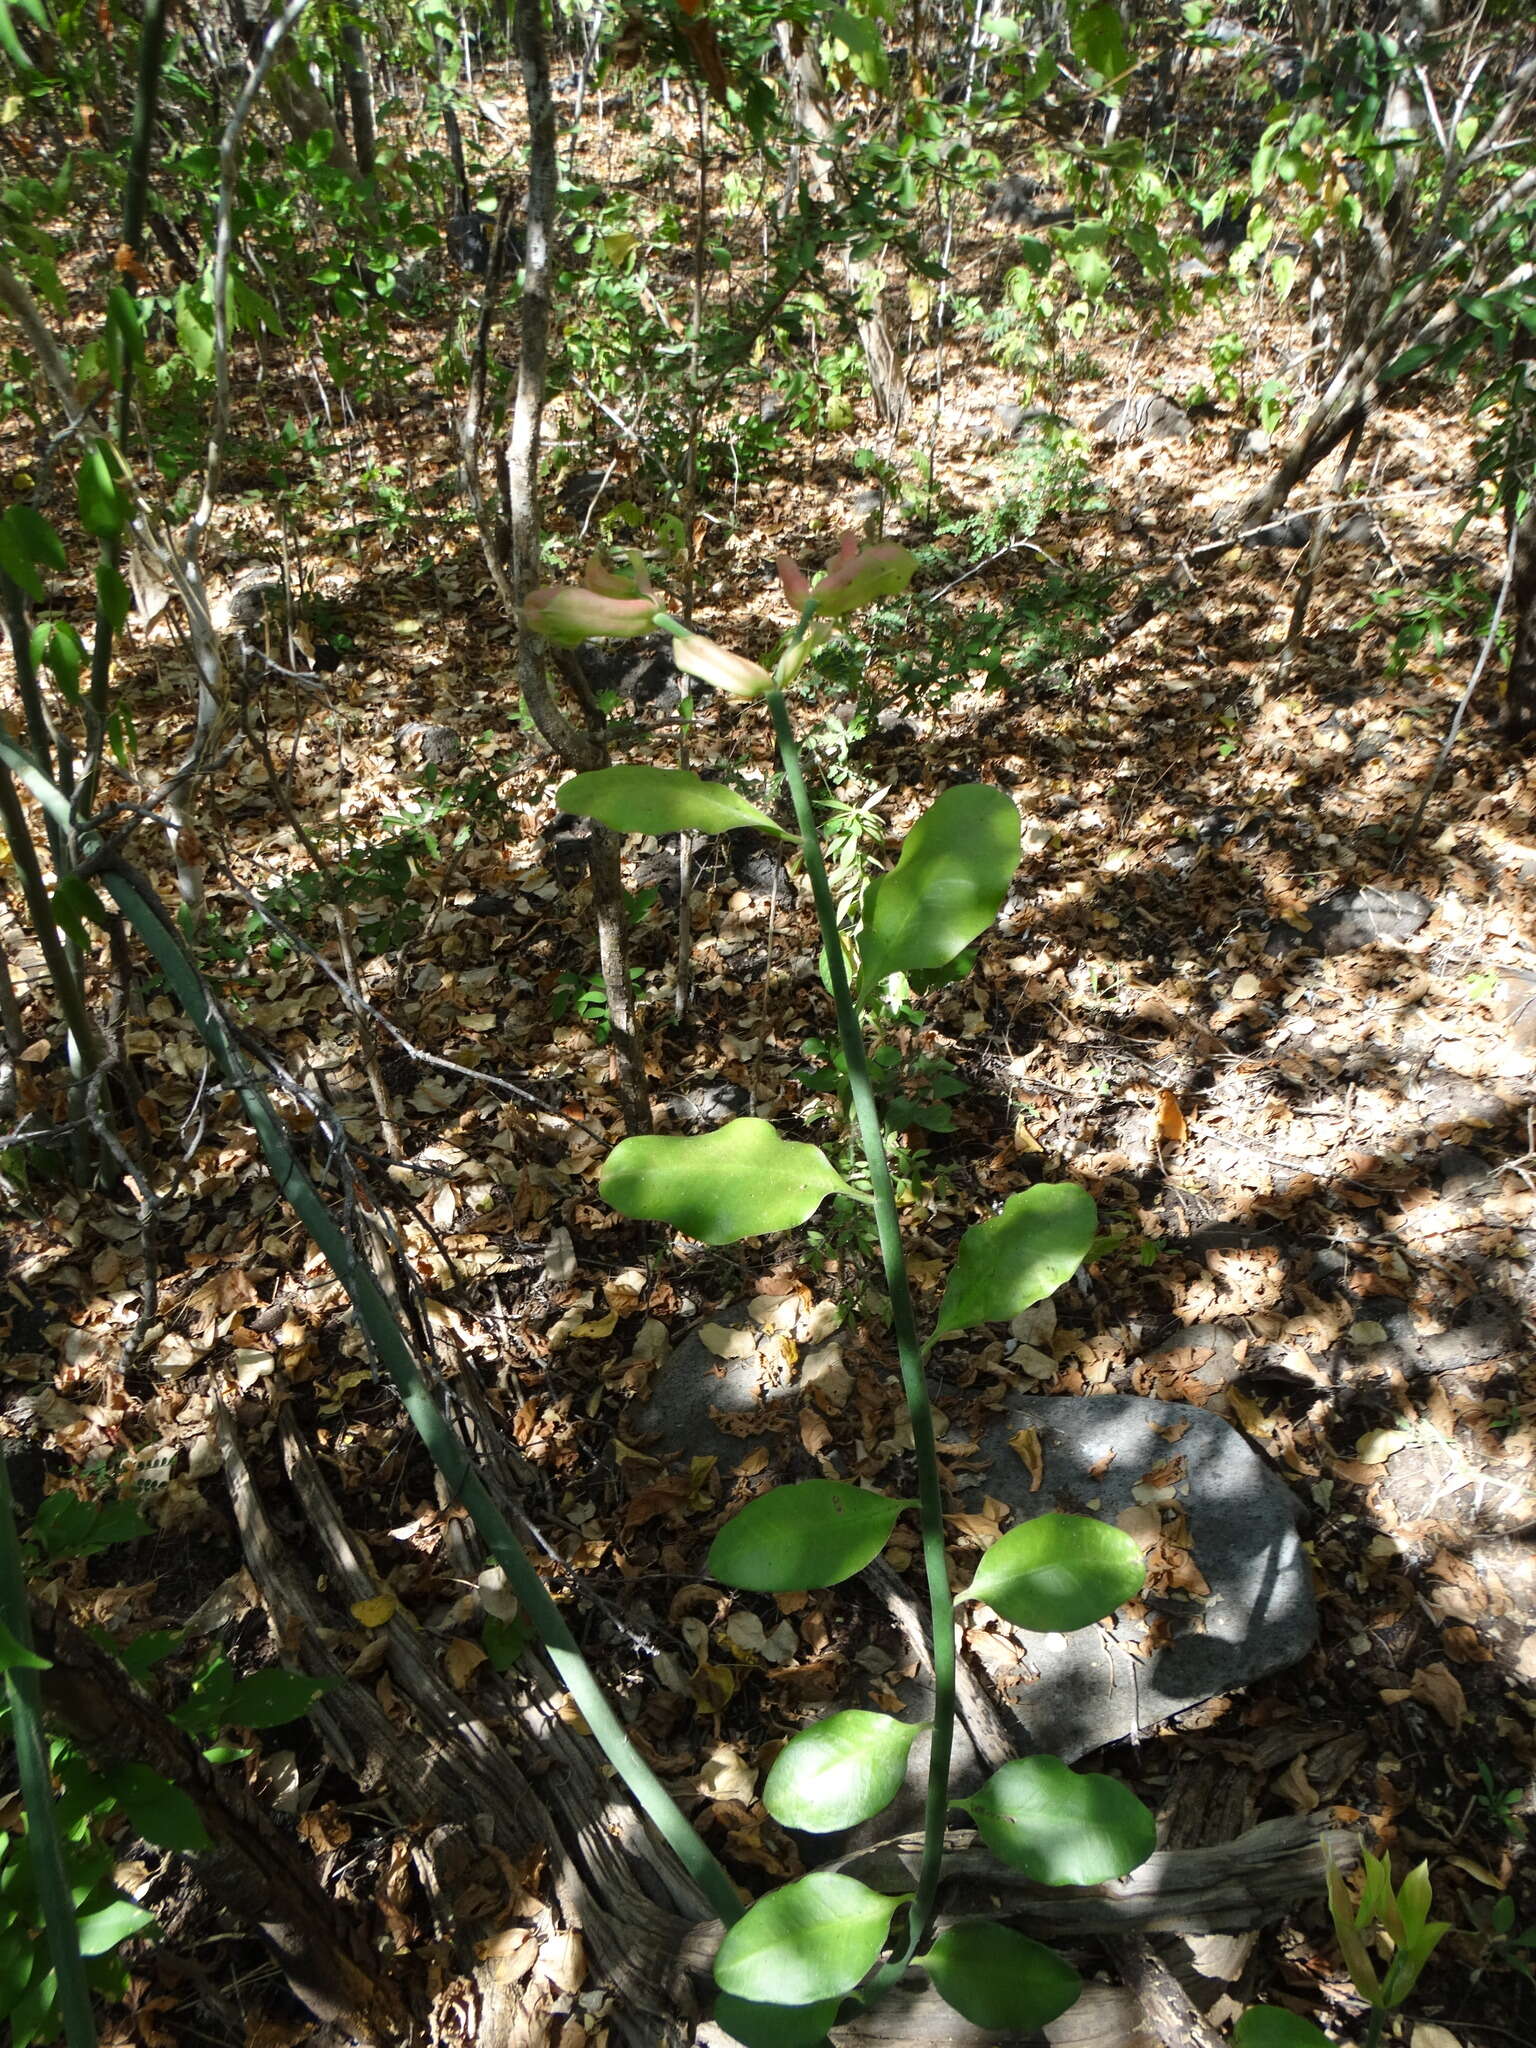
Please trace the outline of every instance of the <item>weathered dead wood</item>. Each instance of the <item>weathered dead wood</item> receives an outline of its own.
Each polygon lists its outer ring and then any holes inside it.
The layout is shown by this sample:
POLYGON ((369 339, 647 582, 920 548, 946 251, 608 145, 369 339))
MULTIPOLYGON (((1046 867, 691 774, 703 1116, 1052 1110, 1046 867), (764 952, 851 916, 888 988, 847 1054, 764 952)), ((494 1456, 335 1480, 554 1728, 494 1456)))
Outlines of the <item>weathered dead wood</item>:
POLYGON ((1140 2008, 1144 2029, 1166 2048, 1225 2048, 1221 2038, 1196 2007, 1184 1985, 1139 1935, 1106 1937, 1104 1947, 1127 1989, 1133 1993, 1140 2008))
MULTIPOLYGON (((638 1817, 624 1809, 616 1826, 612 1795, 593 1772, 546 1771, 538 1791, 505 1745, 427 1666, 417 1634, 403 1618, 385 1624, 403 1639, 392 1646, 391 1679, 417 1710, 416 1721, 397 1728, 368 1688, 347 1678, 325 1645, 335 1636, 339 1619, 275 1536, 227 1415, 220 1414, 221 1449, 245 1554, 284 1652, 302 1651, 303 1668, 331 1680, 334 1688, 309 1710, 331 1753, 406 1832, 418 1838, 417 1868, 429 1897, 442 1889, 422 1864, 432 1842, 457 1831, 513 1857, 546 1849, 562 1918, 582 1931, 602 1975, 617 1988, 635 1973, 641 1982, 617 2035, 635 2048, 669 2040, 692 2002, 686 1983, 671 1962, 686 1921, 647 1900, 617 1844, 639 1841, 640 1855, 653 1854, 638 1817), (591 1883, 567 1842, 590 1850, 591 1883)), ((528 2034, 528 2015, 514 1987, 504 1985, 470 1953, 475 1930, 450 1917, 448 1932, 464 1943, 464 1980, 474 1986, 479 2048, 530 2048, 543 2041, 542 2024, 528 2034)), ((298 1490, 320 1533, 332 1577, 350 1601, 370 1597, 377 1587, 303 1444, 298 1445, 298 1490)), ((559 1688, 543 1670, 542 1731, 555 1730, 579 1756, 587 1746, 558 1720, 559 1688)))

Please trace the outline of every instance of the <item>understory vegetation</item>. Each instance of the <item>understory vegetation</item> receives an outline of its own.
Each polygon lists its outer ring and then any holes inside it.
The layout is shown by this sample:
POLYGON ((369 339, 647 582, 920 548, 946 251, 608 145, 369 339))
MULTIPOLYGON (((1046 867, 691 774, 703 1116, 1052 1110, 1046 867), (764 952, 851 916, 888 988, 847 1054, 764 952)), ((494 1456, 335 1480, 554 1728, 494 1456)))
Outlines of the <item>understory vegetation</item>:
POLYGON ((1536 1285, 1536 45, 1515 0, 850 0, 209 0, 0 0, 0 1674, 0 2013, 13 2043, 651 2045, 1468 2048, 1527 2039, 1536 2016, 1536 1285))

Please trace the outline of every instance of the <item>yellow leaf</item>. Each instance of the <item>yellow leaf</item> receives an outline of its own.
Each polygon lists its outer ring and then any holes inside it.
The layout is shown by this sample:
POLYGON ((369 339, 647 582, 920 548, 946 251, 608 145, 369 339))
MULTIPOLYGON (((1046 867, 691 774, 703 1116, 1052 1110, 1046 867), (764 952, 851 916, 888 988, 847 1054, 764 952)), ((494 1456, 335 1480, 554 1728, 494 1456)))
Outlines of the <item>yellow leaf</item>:
POLYGON ((354 1619, 365 1628, 376 1629, 383 1627, 398 1610, 399 1603, 392 1593, 386 1592, 352 1604, 350 1610, 354 1619))
POLYGON ((606 1315, 578 1325, 572 1334, 579 1338, 602 1338, 611 1334, 618 1320, 616 1312, 610 1310, 606 1315))
POLYGON ((1356 1444, 1356 1455, 1359 1462, 1368 1465, 1383 1464, 1411 1441, 1403 1431, 1383 1428, 1367 1431, 1358 1438, 1356 1444))

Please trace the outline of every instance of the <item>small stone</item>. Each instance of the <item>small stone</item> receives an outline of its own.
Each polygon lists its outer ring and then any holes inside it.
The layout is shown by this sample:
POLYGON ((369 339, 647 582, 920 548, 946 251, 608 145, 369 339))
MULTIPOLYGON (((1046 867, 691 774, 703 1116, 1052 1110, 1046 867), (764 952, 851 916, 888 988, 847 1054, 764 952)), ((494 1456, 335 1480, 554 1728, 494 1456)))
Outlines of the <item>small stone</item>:
POLYGON ((1123 444, 1159 439, 1188 439, 1193 430, 1189 417, 1180 406, 1157 393, 1144 393, 1114 402, 1098 414, 1091 424, 1094 435, 1123 444))
POLYGON ((1292 550, 1306 546, 1311 538, 1311 521, 1306 515, 1298 514, 1245 531, 1238 536, 1243 547, 1251 549, 1292 550))
POLYGON ((1429 899, 1411 890, 1368 885, 1338 890, 1307 908, 1307 916, 1323 952, 1330 957, 1383 941, 1401 942, 1412 936, 1431 917, 1433 906, 1429 899))

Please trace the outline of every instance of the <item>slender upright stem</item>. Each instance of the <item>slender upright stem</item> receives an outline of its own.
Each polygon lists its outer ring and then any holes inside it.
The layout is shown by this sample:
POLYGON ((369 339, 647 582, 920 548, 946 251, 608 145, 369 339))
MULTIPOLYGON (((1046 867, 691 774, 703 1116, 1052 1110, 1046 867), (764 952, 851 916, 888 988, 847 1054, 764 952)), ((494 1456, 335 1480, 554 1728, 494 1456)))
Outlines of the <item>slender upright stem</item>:
MULTIPOLYGON (((425 1449, 465 1507, 488 1550, 504 1571, 541 1645, 602 1751, 712 1907, 728 1925, 744 1911, 733 1882, 634 1743, 591 1670, 567 1622, 435 1400, 403 1331, 373 1276, 362 1263, 288 1143, 285 1127, 246 1061, 218 1005, 159 903, 145 895, 122 866, 104 865, 100 880, 155 959, 171 991, 241 1100, 279 1192, 299 1217, 347 1293, 380 1364, 392 1381, 425 1449)), ((46 812, 63 820, 69 817, 69 800, 0 732, 0 766, 23 781, 46 812)), ((102 847, 93 833, 83 849, 88 856, 102 847)))
POLYGON ((954 1725, 956 1660, 954 1613, 943 1527, 943 1502, 930 1403, 906 1266, 895 1197, 859 1019, 847 975, 834 902, 820 850, 814 815, 782 690, 766 693, 781 759, 794 808, 821 932, 854 1114, 870 1177, 883 1265, 918 1474, 923 1553, 930 1601, 934 1705, 925 1806, 924 1843, 916 1891, 909 1913, 906 1951, 881 1973, 880 1986, 903 1970, 922 1940, 932 1916, 941 1872, 954 1725))
MULTIPOLYGON (((89 1990, 80 1953, 78 1926, 54 1805, 47 1746, 43 1731, 37 1665, 13 1659, 3 1678, 12 1722, 10 1730, 25 1812, 34 1886, 42 1912, 57 1984, 57 1997, 67 2048, 94 2048, 97 2039, 89 1990)), ((18 1647, 30 1658, 33 1654, 23 1565, 6 1462, 0 1455, 0 1615, 18 1647)))

